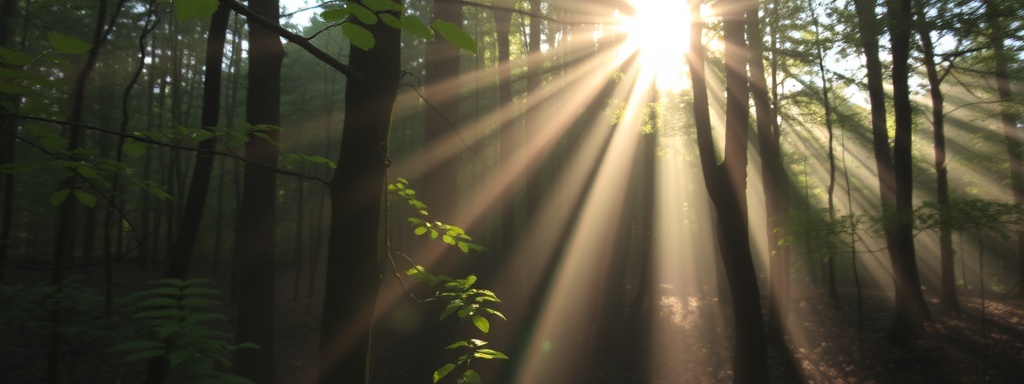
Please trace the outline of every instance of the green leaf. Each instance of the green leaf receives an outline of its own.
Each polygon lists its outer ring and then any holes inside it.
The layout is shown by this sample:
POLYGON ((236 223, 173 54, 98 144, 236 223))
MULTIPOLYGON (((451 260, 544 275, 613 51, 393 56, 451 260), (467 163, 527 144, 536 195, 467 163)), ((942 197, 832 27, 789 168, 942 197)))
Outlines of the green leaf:
POLYGON ((438 235, 438 231, 434 230, 435 229, 430 229, 430 235, 431 239, 436 239, 438 235))
POLYGON ((46 134, 40 137, 40 144, 45 148, 51 151, 55 151, 63 149, 68 146, 68 140, 63 138, 58 135, 52 134, 46 134))
POLYGON ((465 341, 460 341, 453 343, 445 347, 445 349, 454 349, 462 347, 470 347, 472 346, 469 342, 465 341))
POLYGON ((57 32, 49 32, 47 36, 50 44, 56 52, 63 54, 79 54, 84 53, 90 50, 93 45, 77 38, 68 36, 57 32))
POLYGON ((442 236, 442 240, 446 243, 450 245, 455 245, 456 242, 455 239, 450 236, 446 234, 442 236))
POLYGON ((474 354, 475 358, 476 357, 487 359, 508 359, 508 356, 498 351, 490 349, 478 349, 474 354))
POLYGON ((62 204, 67 198, 70 194, 72 190, 65 189, 56 192, 52 194, 50 200, 52 205, 56 206, 62 204))
POLYGON ((178 301, 173 299, 162 297, 157 297, 149 299, 138 304, 138 306, 143 307, 148 307, 150 306, 159 307, 178 306, 178 301))
POLYGON ((462 242, 458 242, 457 245, 464 253, 468 253, 470 248, 469 247, 468 243, 462 242))
POLYGON ((25 53, 5 48, 0 48, 0 63, 1 63, 13 66, 22 66, 30 64, 35 60, 35 58, 25 53))
POLYGON ((462 384, 480 384, 481 380, 480 376, 473 370, 466 370, 463 375, 462 384))
POLYGON ((130 350, 138 350, 157 349, 161 349, 164 347, 164 343, 160 341, 152 340, 134 340, 122 343, 110 349, 115 351, 130 350))
POLYGON ((359 21, 363 23, 368 25, 376 23, 378 19, 374 12, 359 4, 354 2, 347 2, 346 5, 351 11, 352 15, 359 19, 359 21))
POLYGON ((428 40, 434 38, 434 32, 417 17, 412 15, 403 15, 401 18, 401 29, 411 34, 428 40))
POLYGON ((121 150, 128 158, 132 159, 136 159, 140 157, 145 154, 145 144, 129 138, 125 141, 124 145, 121 145, 121 150))
POLYGON ((433 375, 433 382, 436 383, 439 381, 449 373, 455 368, 455 364, 448 363, 443 366, 435 371, 433 375))
POLYGON ((365 51, 367 51, 375 46, 375 39, 371 32, 370 32, 361 26, 349 23, 342 24, 342 31, 345 37, 349 39, 352 45, 365 51))
POLYGON ((169 357, 170 361, 170 367, 173 368, 194 354, 195 352, 192 348, 182 349, 176 350, 170 353, 169 357))
POLYGON ((481 315, 473 315, 472 320, 473 324, 481 331, 485 334, 489 332, 489 321, 481 315))
POLYGON ((189 286, 182 290, 181 294, 187 296, 210 295, 216 295, 221 293, 220 291, 215 289, 204 287, 193 286, 189 286))
POLYGON ((504 315, 500 312, 496 310, 489 308, 483 308, 486 312, 490 313, 499 317, 507 321, 507 320, 504 315))
POLYGON ((402 29, 402 23, 397 17, 390 13, 382 13, 377 16, 387 25, 393 28, 398 29, 402 29))
POLYGON ((389 0, 362 0, 361 3, 371 10, 379 12, 388 11, 401 11, 401 6, 393 1, 389 0))
POLYGON ((464 303, 460 300, 452 300, 446 307, 441 314, 439 320, 442 320, 453 313, 460 308, 464 303))
POLYGON ((453 23, 438 19, 432 22, 433 29, 440 34, 445 40, 462 49, 475 54, 477 53, 477 45, 472 36, 465 32, 457 25, 453 23))
POLYGON ((209 17, 215 12, 219 2, 216 0, 174 0, 174 7, 179 19, 186 20, 196 18, 209 17))
POLYGON ((217 301, 213 300, 205 299, 197 297, 187 297, 180 302, 180 306, 197 307, 212 307, 221 305, 221 303, 217 301))
POLYGON ((163 356, 166 352, 162 349, 154 349, 152 350, 146 350, 135 353, 128 356, 120 360, 119 363, 123 363, 140 360, 147 359, 154 357, 163 356))
POLYGON ((422 226, 414 229, 414 234, 417 235, 421 235, 425 234, 428 230, 427 227, 423 226, 422 226))
POLYGON ((353 12, 347 8, 340 8, 326 11, 321 13, 320 16, 323 20, 330 22, 337 21, 341 21, 345 19, 345 18, 353 12))
POLYGON ((91 193, 79 190, 75 190, 74 193, 77 199, 83 204, 90 208, 96 206, 97 198, 91 193))

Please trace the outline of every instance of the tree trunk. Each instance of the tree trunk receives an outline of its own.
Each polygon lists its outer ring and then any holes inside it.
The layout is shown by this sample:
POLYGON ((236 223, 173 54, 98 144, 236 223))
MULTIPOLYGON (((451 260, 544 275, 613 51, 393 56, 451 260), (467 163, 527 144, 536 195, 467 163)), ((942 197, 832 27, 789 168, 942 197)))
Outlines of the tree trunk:
POLYGON ((763 39, 758 11, 754 9, 747 13, 747 28, 749 51, 750 88, 755 108, 755 114, 761 160, 762 181, 765 198, 767 248, 769 264, 770 284, 769 324, 774 335, 782 337, 783 327, 788 311, 790 277, 788 267, 780 242, 783 235, 779 230, 784 229, 781 225, 785 214, 782 191, 786 182, 779 144, 779 132, 775 123, 775 114, 770 103, 764 64, 763 39))
MULTIPOLYGON (((997 0, 984 0, 985 12, 994 58, 994 74, 997 92, 1001 103, 1000 118, 1006 144, 1010 169, 1010 183, 1014 204, 1024 204, 1024 141, 1017 125, 1018 118, 1013 111, 1014 104, 1009 74, 1009 64, 1010 56, 1005 47, 1006 28, 1002 19, 1002 11, 997 0)), ((1017 229, 1017 238, 1019 265, 1019 279, 1024 280, 1024 229, 1017 229)), ((1024 298, 1024 287, 1018 290, 1018 296, 1024 298)))
POLYGON ((383 190, 386 179, 388 133, 400 74, 400 31, 381 23, 366 26, 376 38, 376 46, 368 52, 351 46, 349 66, 364 77, 348 79, 345 97, 344 129, 337 167, 330 184, 331 202, 331 225, 328 247, 323 315, 321 320, 319 382, 324 383, 367 383, 369 345, 374 306, 380 276, 378 243, 383 190))
POLYGON ((923 56, 923 62, 929 84, 932 108, 934 166, 937 181, 936 194, 940 218, 939 236, 941 277, 941 303, 948 309, 957 313, 961 312, 956 292, 956 284, 954 262, 954 255, 951 230, 945 221, 950 205, 948 175, 946 163, 944 124, 944 99, 934 53, 934 45, 931 36, 932 27, 928 24, 928 20, 925 13, 925 5, 923 1, 916 1, 916 18, 915 22, 921 42, 921 48, 923 56))
MULTIPOLYGON (((0 283, 4 283, 4 273, 10 247, 13 212, 14 186, 14 175, 9 173, 0 176, 0 195, 2 199, 0 203, 0 283)), ((0 117, 0 167, 10 163, 14 161, 16 120, 10 117, 0 117)), ((0 47, 11 47, 14 33, 13 24, 18 12, 17 0, 3 0, 0 4, 0 47)), ((3 101, 10 102, 14 107, 15 98, 5 96, 3 101)))
MULTIPOLYGON (((213 152, 216 148, 216 139, 210 138, 199 142, 191 181, 180 224, 177 240, 170 256, 167 278, 183 279, 187 276, 193 255, 208 192, 215 159, 213 152)), ((220 110, 221 84, 221 71, 223 60, 227 26, 230 14, 229 8, 222 3, 212 16, 205 54, 205 72, 203 89, 201 125, 202 129, 212 132, 213 128, 218 125, 220 110)))
MULTIPOLYGON (((281 66, 284 53, 280 38, 276 32, 249 19, 249 69, 247 81, 246 120, 252 127, 269 126, 268 130, 262 132, 265 136, 249 133, 244 155, 247 162, 244 168, 243 191, 238 210, 238 221, 234 256, 240 261, 238 272, 238 292, 237 341, 255 343, 260 349, 247 348, 238 350, 235 369, 239 375, 261 383, 273 383, 278 380, 274 356, 274 305, 275 283, 274 268, 276 241, 276 169, 279 152, 278 143, 280 119, 280 82, 281 66)), ((279 5, 277 0, 249 0, 251 11, 269 20, 279 20, 279 5)))
MULTIPOLYGON (((726 139, 724 161, 719 165, 715 159, 704 67, 704 51, 701 40, 703 21, 696 17, 691 28, 691 40, 689 61, 694 93, 694 115, 697 128, 699 154, 705 182, 717 214, 717 238, 732 298, 735 327, 735 345, 733 351, 734 383, 760 383, 768 380, 767 353, 758 286, 750 249, 747 218, 746 184, 748 112, 749 91, 745 69, 749 59, 744 34, 746 5, 752 4, 742 1, 731 1, 722 5, 726 72, 726 139)), ((691 15, 699 15, 699 1, 690 1, 691 15)))
POLYGON ((893 105, 895 124, 893 163, 895 182, 895 212, 900 219, 893 231, 895 248, 890 248, 896 291, 895 310, 892 327, 892 335, 899 339, 920 336, 924 333, 923 323, 931 318, 920 287, 920 280, 916 263, 913 228, 913 197, 912 154, 913 108, 910 99, 909 74, 910 39, 913 23, 911 0, 888 0, 888 14, 890 22, 890 36, 892 57, 893 105))
MULTIPOLYGON (((832 107, 829 96, 829 88, 824 61, 824 48, 820 38, 820 30, 818 20, 814 17, 813 22, 815 37, 815 44, 817 48, 817 62, 820 76, 822 91, 822 96, 828 140, 829 182, 827 194, 827 200, 829 219, 830 223, 835 221, 835 215, 834 192, 836 180, 836 169, 834 149, 834 129, 832 121, 832 107)), ((838 253, 831 233, 825 238, 827 251, 824 260, 827 271, 829 292, 833 300, 838 299, 835 271, 835 259, 838 253)))

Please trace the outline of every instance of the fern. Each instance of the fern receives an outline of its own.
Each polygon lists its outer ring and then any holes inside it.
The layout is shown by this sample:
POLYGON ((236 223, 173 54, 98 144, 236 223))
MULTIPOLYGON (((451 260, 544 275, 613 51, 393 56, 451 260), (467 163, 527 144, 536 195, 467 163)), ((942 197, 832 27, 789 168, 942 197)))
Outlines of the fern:
POLYGON ((213 282, 206 279, 163 279, 152 282, 153 287, 130 295, 125 299, 135 303, 132 324, 142 328, 146 337, 128 341, 116 346, 110 350, 129 354, 119 361, 122 363, 159 357, 168 359, 171 369, 183 370, 185 375, 198 383, 251 383, 246 378, 218 371, 218 365, 225 370, 233 365, 228 358, 231 351, 241 348, 259 348, 252 343, 232 344, 225 341, 231 335, 211 328, 209 323, 227 320, 226 316, 211 311, 222 303, 210 298, 221 293, 217 290, 205 286, 213 282))

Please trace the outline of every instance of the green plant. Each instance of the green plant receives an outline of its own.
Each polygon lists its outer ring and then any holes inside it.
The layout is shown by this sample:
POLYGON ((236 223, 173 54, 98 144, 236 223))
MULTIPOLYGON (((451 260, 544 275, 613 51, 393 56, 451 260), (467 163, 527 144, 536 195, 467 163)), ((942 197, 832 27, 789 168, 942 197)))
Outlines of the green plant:
POLYGON ((135 303, 134 308, 136 312, 131 321, 140 327, 145 337, 125 342, 112 348, 113 351, 126 352, 130 354, 119 361, 123 363, 157 357, 167 358, 171 369, 184 369, 185 375, 197 383, 251 383, 247 379, 217 370, 215 365, 219 364, 224 368, 231 368, 229 353, 240 348, 259 348, 251 343, 233 344, 223 341, 230 335, 210 328, 209 322, 228 320, 227 316, 211 312, 211 308, 221 306, 220 302, 209 298, 221 292, 205 286, 213 282, 206 279, 162 279, 153 282, 152 288, 129 295, 126 299, 135 303))
MULTIPOLYGON (((454 314, 463 321, 469 320, 477 330, 486 335, 490 330, 490 321, 488 317, 505 319, 504 315, 490 306, 501 302, 491 290, 475 288, 478 277, 473 275, 458 279, 441 274, 436 275, 429 272, 422 266, 416 264, 406 256, 406 259, 414 266, 406 270, 406 275, 414 277, 436 289, 434 296, 422 301, 439 301, 445 304, 438 321, 442 321, 454 314)), ((405 201, 416 209, 417 216, 408 218, 415 234, 419 236, 428 235, 432 239, 439 239, 447 244, 458 248, 465 253, 486 250, 481 246, 470 241, 474 240, 461 228, 435 220, 430 216, 427 205, 416 198, 416 193, 405 179, 399 177, 396 182, 388 185, 388 190, 405 201)), ((454 371, 461 371, 461 376, 455 380, 459 383, 470 384, 482 382, 479 374, 469 367, 475 359, 509 359, 504 353, 488 348, 482 348, 488 343, 480 339, 472 338, 449 344, 446 349, 462 351, 455 361, 442 366, 433 373, 433 382, 437 383, 454 371)))

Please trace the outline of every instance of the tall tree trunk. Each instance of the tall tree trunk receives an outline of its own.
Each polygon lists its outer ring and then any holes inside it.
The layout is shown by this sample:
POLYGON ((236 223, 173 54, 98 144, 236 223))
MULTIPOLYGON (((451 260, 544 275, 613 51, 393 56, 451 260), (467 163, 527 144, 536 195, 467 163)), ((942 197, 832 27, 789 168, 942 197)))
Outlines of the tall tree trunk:
MULTIPOLYGON (((187 276, 194 251, 205 204, 209 190, 211 177, 215 159, 213 152, 216 148, 216 139, 210 138, 200 142, 185 204, 176 241, 170 257, 167 277, 183 279, 187 276)), ((230 14, 229 8, 221 3, 212 16, 206 47, 204 66, 205 70, 202 99, 201 128, 211 132, 219 124, 222 69, 227 26, 230 14)))
POLYGON ((915 23, 920 40, 924 66, 929 84, 932 108, 934 166, 937 181, 936 196, 939 207, 940 222, 939 233, 941 280, 941 302, 947 309, 959 313, 961 309, 957 300, 954 261, 954 252, 952 242, 952 232, 946 222, 946 218, 950 205, 948 174, 946 163, 944 126, 944 99, 941 87, 941 81, 935 60, 934 45, 931 35, 932 28, 928 23, 925 11, 925 3, 921 0, 917 0, 915 10, 916 18, 915 23))
POLYGON ((923 323, 931 318, 920 287, 920 280, 916 263, 913 228, 913 200, 912 153, 913 107, 910 100, 909 68, 910 44, 913 22, 911 0, 888 0, 888 13, 890 24, 890 36, 892 59, 893 103, 895 126, 893 153, 893 165, 895 181, 895 213, 900 220, 893 230, 895 248, 890 248, 896 291, 895 309, 891 334, 897 338, 916 337, 924 333, 923 323))
MULTIPOLYGON (((705 182, 717 214, 717 238, 732 298, 735 327, 735 345, 733 351, 734 383, 760 383, 768 380, 767 352, 758 286, 750 249, 747 218, 746 184, 748 112, 749 91, 746 65, 749 61, 745 37, 745 13, 753 3, 744 1, 730 1, 721 5, 724 35, 726 79, 726 102, 725 155, 721 165, 716 162, 710 121, 704 63, 704 51, 701 40, 703 21, 695 16, 691 31, 691 40, 689 61, 694 93, 694 115, 697 128, 699 154, 705 182)), ((690 1, 691 15, 699 15, 699 1, 690 1)))
POLYGON ((380 277, 378 241, 379 237, 381 206, 386 178, 387 156, 386 149, 393 107, 395 103, 400 72, 400 31, 381 23, 366 26, 376 38, 376 46, 368 51, 351 46, 349 65, 354 71, 363 74, 362 78, 348 78, 345 96, 344 128, 337 167, 330 184, 331 202, 331 226, 328 244, 323 315, 321 320, 319 378, 320 383, 367 383, 369 345, 374 305, 380 277))
MULTIPOLYGON (((247 162, 244 168, 243 191, 238 210, 238 221, 234 256, 240 260, 238 272, 238 301, 237 338, 239 342, 253 342, 261 348, 239 349, 235 370, 242 376, 261 383, 273 383, 277 381, 277 372, 274 357, 274 307, 275 281, 274 268, 276 241, 276 169, 279 152, 278 143, 280 119, 280 77, 284 51, 278 33, 249 19, 249 69, 247 81, 246 120, 252 127, 271 126, 261 136, 251 132, 245 145, 245 158, 247 162)), ((254 13, 272 21, 279 20, 279 0, 250 0, 249 5, 254 13)))
POLYGON ((788 311, 790 276, 787 262, 785 262, 781 241, 782 235, 780 225, 785 214, 782 191, 786 182, 779 144, 779 132, 774 121, 775 114, 770 103, 767 81, 765 76, 763 38, 758 10, 754 9, 747 13, 747 31, 750 54, 749 59, 750 81, 751 93, 755 108, 756 123, 761 160, 762 181, 765 198, 767 247, 770 274, 769 323, 774 335, 783 336, 783 327, 788 311))
MULTIPOLYGON (((829 221, 834 223, 835 217, 834 193, 836 181, 836 169, 834 147, 834 129, 832 119, 832 107, 829 95, 829 87, 825 65, 824 48, 821 38, 819 23, 816 16, 812 17, 814 29, 818 68, 820 76, 822 97, 828 141, 829 179, 827 198, 829 221)), ((828 278, 829 292, 833 300, 838 299, 835 271, 835 262, 838 252, 831 234, 826 239, 825 247, 828 251, 824 260, 828 278)))
MULTIPOLYGON (((87 82, 96 64, 99 52, 115 22, 121 3, 116 8, 108 24, 108 0, 99 0, 92 40, 92 45, 87 54, 86 61, 76 77, 72 92, 72 112, 67 121, 74 123, 83 123, 86 87, 87 82)), ((71 246, 74 238, 74 225, 78 203, 77 199, 69 196, 59 205, 57 230, 54 242, 52 262, 51 285, 58 287, 54 295, 61 295, 60 285, 64 280, 64 268, 73 251, 71 246)), ((58 383, 64 380, 61 354, 62 338, 57 328, 61 327, 63 319, 59 308, 52 308, 50 312, 50 319, 54 327, 49 336, 48 366, 49 382, 58 383)), ((69 125, 68 152, 74 152, 81 148, 84 140, 82 131, 79 126, 69 125)), ((70 176, 61 181, 58 188, 62 190, 74 190, 77 184, 74 176, 70 176)))
MULTIPOLYGON (((1014 204, 1024 204, 1024 141, 1020 130, 1017 126, 1018 118, 1013 111, 1013 98, 1009 75, 1009 63, 1010 57, 1006 50, 1005 41, 1007 33, 1003 18, 1003 13, 998 0, 985 0, 985 14, 990 34, 989 39, 992 47, 994 59, 994 76, 998 95, 1000 102, 1000 118, 1007 149, 1010 168, 1011 190, 1014 204)), ((1019 277, 1024 282, 1024 229, 1017 229, 1017 238, 1019 265, 1019 277)), ((1024 287, 1018 290, 1018 296, 1024 298, 1024 287)))
MULTIPOLYGON (((11 238, 11 228, 13 215, 14 181, 13 174, 8 173, 0 176, 0 210, 0 283, 4 282, 5 261, 7 261, 11 238)), ((0 5, 0 47, 12 47, 14 35, 14 24, 18 11, 17 0, 4 0, 0 5)), ((12 117, 0 117, 0 167, 14 161, 16 121, 12 117)), ((16 100, 12 97, 4 97, 4 101, 12 103, 16 100)))

